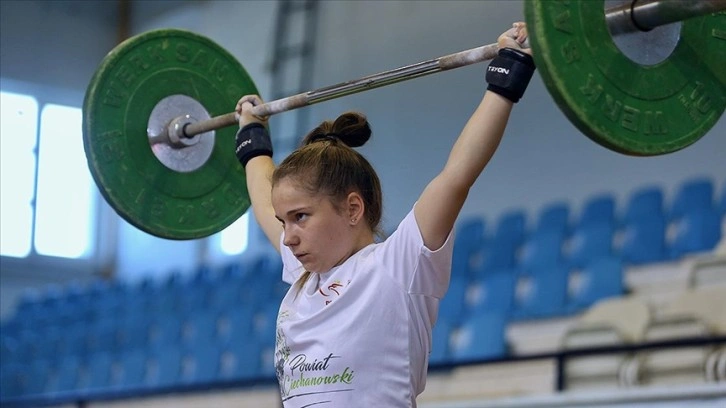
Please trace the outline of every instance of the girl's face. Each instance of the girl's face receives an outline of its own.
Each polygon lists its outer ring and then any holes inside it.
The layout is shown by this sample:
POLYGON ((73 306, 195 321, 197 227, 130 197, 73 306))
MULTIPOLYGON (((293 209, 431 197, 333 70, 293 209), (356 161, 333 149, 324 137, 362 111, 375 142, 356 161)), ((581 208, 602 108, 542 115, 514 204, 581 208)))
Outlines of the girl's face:
POLYGON ((285 235, 283 244, 289 248, 307 271, 323 273, 342 263, 354 253, 355 239, 354 230, 351 225, 351 220, 345 208, 336 209, 328 196, 320 195, 312 195, 300 188, 289 178, 283 178, 272 188, 272 204, 277 218, 282 222, 285 235))

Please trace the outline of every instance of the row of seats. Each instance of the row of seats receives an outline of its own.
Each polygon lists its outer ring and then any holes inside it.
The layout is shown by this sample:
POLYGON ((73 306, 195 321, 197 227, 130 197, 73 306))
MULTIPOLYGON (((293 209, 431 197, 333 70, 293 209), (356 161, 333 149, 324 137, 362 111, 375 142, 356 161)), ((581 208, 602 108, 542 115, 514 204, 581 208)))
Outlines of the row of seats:
POLYGON ((500 269, 479 277, 456 276, 452 277, 447 295, 441 302, 439 316, 453 324, 457 324, 468 315, 489 311, 503 312, 508 321, 525 320, 564 316, 579 312, 601 299, 624 294, 626 290, 624 280, 624 266, 622 260, 615 256, 609 255, 596 258, 584 265, 581 269, 562 264, 547 265, 524 271, 520 269, 500 269))
POLYGON ((532 225, 528 226, 525 210, 511 210, 497 219, 489 232, 485 220, 480 217, 471 217, 457 224, 453 274, 480 277, 492 271, 515 268, 529 270, 559 263, 579 269, 594 258, 615 254, 627 265, 636 265, 673 260, 695 253, 712 250, 722 237, 721 222, 726 213, 726 184, 723 188, 719 200, 715 200, 714 183, 710 178, 695 178, 685 182, 678 188, 670 202, 666 200, 666 195, 660 186, 646 186, 632 193, 619 211, 616 195, 607 193, 596 195, 586 201, 577 218, 567 202, 553 202, 541 209, 532 225))
MULTIPOLYGON (((627 296, 600 301, 581 315, 575 323, 563 335, 561 345, 562 349, 571 350, 586 347, 600 347, 680 340, 685 338, 724 337, 726 333, 726 286, 722 285, 688 289, 657 310, 637 296, 627 296)), ((566 360, 564 384, 567 389, 584 389, 626 387, 642 385, 676 385, 706 383, 726 383, 726 342, 685 347, 654 349, 603 355, 575 355, 566 360)))
POLYGON ((279 257, 262 255, 247 262, 235 262, 215 270, 202 266, 188 277, 177 271, 160 281, 147 278, 138 283, 99 280, 88 286, 72 284, 65 287, 50 287, 44 293, 28 292, 21 298, 14 317, 3 325, 3 332, 30 331, 54 326, 89 328, 102 324, 106 320, 119 321, 153 317, 164 318, 170 315, 185 315, 209 309, 219 312, 241 308, 257 310, 265 307, 268 303, 280 300, 289 286, 281 281, 281 264, 279 257))
POLYGON ((73 285, 66 288, 56 288, 41 296, 28 295, 23 299, 13 319, 3 325, 0 339, 2 364, 0 371, 3 398, 26 395, 54 395, 60 393, 151 389, 225 381, 252 381, 274 377, 273 354, 277 309, 288 285, 281 283, 279 257, 262 256, 246 264, 233 264, 216 271, 204 267, 186 279, 176 272, 162 281, 146 280, 137 284, 96 283, 86 288, 73 285))
MULTIPOLYGON (((667 303, 656 308, 645 300, 634 295, 626 295, 599 300, 575 319, 562 335, 558 349, 564 351, 575 351, 579 349, 673 341, 696 338, 724 338, 726 334, 726 285, 688 289, 667 303)), ((594 389, 656 385, 712 383, 726 383, 726 341, 683 347, 670 347, 594 355, 576 354, 565 358, 563 384, 566 389, 594 389)), ((469 315, 456 325, 451 325, 445 320, 438 322, 433 333, 433 350, 429 360, 432 366, 455 364, 505 358, 509 353, 509 340, 507 336, 507 320, 503 312, 488 310, 469 315)))
MULTIPOLYGON (((4 322, 0 333, 2 397, 71 391, 150 388, 223 381, 242 381, 274 377, 273 353, 277 307, 289 286, 280 281, 281 264, 278 256, 259 256, 218 269, 202 267, 188 277, 176 272, 159 281, 148 279, 136 284, 100 281, 86 287, 71 285, 25 296, 11 321, 4 322)), ((527 230, 523 212, 513 212, 501 218, 493 235, 485 234, 483 218, 468 220, 457 226, 453 273, 449 290, 441 305, 439 320, 434 328, 431 361, 433 365, 507 356, 508 352, 504 333, 509 322, 560 316, 581 312, 601 300, 624 296, 623 273, 626 266, 669 259, 671 255, 652 257, 645 246, 662 242, 627 231, 635 225, 661 225, 661 232, 694 214, 707 214, 693 231, 706 239, 688 250, 698 251, 713 248, 713 212, 726 209, 712 204, 713 188, 711 183, 696 179, 683 185, 666 212, 662 190, 650 187, 637 191, 631 198, 623 216, 616 217, 616 201, 610 196, 595 197, 586 203, 577 223, 568 222, 569 208, 556 204, 543 209, 535 227, 527 230), (623 242, 633 241, 632 255, 614 243, 620 230, 623 242)))
POLYGON ((446 297, 441 301, 438 320, 434 328, 434 346, 431 358, 432 363, 448 363, 462 360, 505 357, 508 353, 503 332, 509 322, 566 316, 581 312, 590 306, 604 299, 623 296, 626 292, 624 282, 622 261, 615 257, 609 256, 596 259, 580 270, 572 270, 562 265, 538 268, 526 274, 516 270, 499 270, 476 279, 468 279, 464 276, 453 277, 446 297), (453 332, 463 330, 473 337, 453 342, 445 341, 453 332))

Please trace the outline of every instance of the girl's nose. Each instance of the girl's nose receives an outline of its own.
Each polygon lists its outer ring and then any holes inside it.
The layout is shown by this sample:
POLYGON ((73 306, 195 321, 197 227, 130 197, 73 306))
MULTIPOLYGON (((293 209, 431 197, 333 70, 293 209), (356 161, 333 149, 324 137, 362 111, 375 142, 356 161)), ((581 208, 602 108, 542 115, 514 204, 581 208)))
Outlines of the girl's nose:
POLYGON ((296 245, 299 241, 298 237, 289 229, 285 229, 284 234, 285 232, 285 235, 283 241, 283 245, 288 246, 296 245))

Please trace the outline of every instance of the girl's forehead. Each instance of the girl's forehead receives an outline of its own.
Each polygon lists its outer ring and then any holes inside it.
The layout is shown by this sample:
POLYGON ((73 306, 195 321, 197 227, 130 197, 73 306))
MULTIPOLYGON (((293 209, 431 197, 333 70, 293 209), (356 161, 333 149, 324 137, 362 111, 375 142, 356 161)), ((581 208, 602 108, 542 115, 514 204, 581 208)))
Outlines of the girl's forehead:
POLYGON ((320 195, 312 194, 302 186, 292 181, 285 181, 289 179, 285 179, 277 183, 272 189, 272 199, 273 205, 290 205, 297 206, 304 205, 308 206, 313 205, 319 202, 321 198, 320 195))
POLYGON ((273 197, 277 196, 282 197, 294 196, 299 197, 313 197, 315 196, 308 191, 298 182, 288 177, 278 181, 272 188, 273 197))

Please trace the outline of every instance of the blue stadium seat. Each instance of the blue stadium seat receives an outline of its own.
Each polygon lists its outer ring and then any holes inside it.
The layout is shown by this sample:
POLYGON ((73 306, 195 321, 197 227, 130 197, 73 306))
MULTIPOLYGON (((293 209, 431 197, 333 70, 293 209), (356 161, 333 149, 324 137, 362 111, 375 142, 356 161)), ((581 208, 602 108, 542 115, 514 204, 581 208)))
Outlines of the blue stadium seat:
POLYGON ((511 243, 515 250, 524 241, 526 233, 526 213, 522 210, 510 210, 499 217, 497 221, 496 228, 492 237, 492 241, 497 242, 504 242, 511 243))
POLYGON ((172 313, 165 315, 160 315, 151 323, 149 333, 149 347, 153 349, 163 349, 168 347, 171 345, 177 345, 181 343, 182 333, 182 317, 172 313))
POLYGON ((149 304, 149 312, 163 315, 169 313, 175 313, 181 311, 181 303, 184 301, 188 287, 183 275, 180 271, 172 271, 166 278, 157 284, 150 287, 150 292, 151 298, 149 304))
POLYGON ((556 201, 548 204, 542 207, 539 212, 537 217, 537 221, 534 232, 551 231, 557 231, 564 235, 569 234, 570 222, 570 208, 569 204, 563 201, 556 201))
POLYGON ((86 290, 78 284, 74 283, 70 283, 64 288, 63 295, 59 300, 57 307, 58 318, 56 319, 56 323, 65 326, 74 324, 87 320, 89 313, 87 309, 87 303, 83 302, 83 295, 86 290))
POLYGON ((31 361, 51 358, 55 358, 59 354, 62 337, 62 329, 55 325, 48 325, 42 329, 36 329, 37 337, 37 341, 35 344, 35 351, 31 360, 31 361))
POLYGON ((49 284, 45 289, 40 300, 41 319, 43 324, 50 324, 57 320, 58 306, 64 296, 62 288, 56 284, 49 284))
POLYGON ((567 303, 567 307, 571 312, 575 312, 585 309, 600 300, 612 297, 621 296, 625 293, 622 261, 618 257, 612 256, 605 256, 590 261, 583 269, 575 271, 570 275, 569 294, 567 303))
POLYGON ((57 375, 55 377, 55 381, 50 388, 55 392, 67 392, 77 390, 80 384, 82 368, 81 359, 76 356, 63 356, 58 361, 56 368, 57 375))
POLYGON ((240 295, 241 302, 251 307, 268 302, 275 302, 279 303, 287 292, 290 286, 282 281, 282 265, 281 258, 277 255, 266 254, 258 257, 255 261, 251 263, 252 273, 244 277, 240 295))
POLYGON ((0 397, 3 399, 13 398, 21 396, 24 392, 24 379, 26 375, 24 371, 25 366, 21 363, 13 363, 3 362, 0 366, 0 397))
POLYGON ((616 200, 614 195, 609 193, 603 193, 591 197, 585 201, 579 218, 576 224, 576 227, 583 227, 595 223, 605 223, 611 225, 615 224, 616 220, 615 216, 616 212, 616 200))
POLYGON ((201 264, 197 266, 187 283, 196 284, 204 284, 202 285, 210 284, 215 282, 217 278, 215 269, 208 265, 201 264))
POLYGON ((220 343, 227 344, 239 341, 246 341, 253 338, 253 327, 255 311, 249 307, 238 307, 221 312, 220 319, 220 323, 218 335, 220 343))
POLYGON ((612 254, 614 231, 614 224, 608 223, 593 223, 580 226, 574 230, 569 242, 566 258, 567 262, 571 267, 578 268, 582 268, 592 260, 612 254))
POLYGON ((484 239, 485 223, 483 219, 478 217, 471 217, 459 223, 455 229, 455 241, 453 250, 452 269, 452 276, 457 276, 468 277, 472 275, 472 269, 476 267, 475 263, 482 250, 484 239))
POLYGON ((720 199, 718 201, 718 208, 722 217, 726 217, 726 182, 724 182, 721 189, 720 199))
POLYGON ((282 261, 279 255, 275 253, 271 254, 266 253, 257 256, 255 260, 251 263, 252 275, 259 279, 260 277, 269 282, 274 279, 278 280, 281 279, 283 266, 282 261))
POLYGON ((210 291, 210 307, 214 309, 222 311, 240 307, 243 305, 252 305, 252 302, 244 296, 245 282, 242 277, 242 275, 230 275, 230 278, 226 279, 220 279, 210 291))
POLYGON ((502 269, 488 274, 473 284, 473 293, 468 298, 466 315, 485 313, 491 311, 503 312, 507 316, 513 307, 515 289, 515 285, 518 275, 515 269, 502 269))
POLYGON ((292 286, 283 281, 281 275, 272 283, 272 288, 271 301, 278 303, 281 303, 287 293, 292 286))
POLYGON ((220 371, 221 351, 217 343, 204 342, 196 344, 190 348, 186 356, 188 358, 189 368, 182 370, 182 374, 181 381, 185 383, 202 384, 210 384, 216 381, 220 376, 220 371))
POLYGON ((562 262, 563 256, 563 252, 564 236, 562 231, 555 229, 550 229, 531 233, 523 244, 522 249, 517 266, 524 271, 529 273, 540 270, 549 266, 553 266, 562 262))
POLYGON ((152 327, 153 317, 148 315, 138 314, 125 314, 122 319, 118 322, 118 337, 117 342, 119 351, 123 352, 134 349, 147 348, 149 344, 151 334, 150 331, 152 327))
POLYGON ((147 377, 147 351, 144 349, 128 349, 120 354, 119 360, 120 364, 119 388, 126 390, 137 390, 142 388, 146 385, 147 377))
POLYGON ((185 287, 184 292, 179 301, 179 311, 182 313, 192 313, 199 310, 206 309, 212 306, 213 295, 217 285, 217 277, 215 272, 211 267, 204 265, 198 265, 190 278, 182 283, 185 287))
POLYGON ((122 314, 130 319, 134 316, 143 316, 148 317, 156 312, 154 305, 156 301, 155 296, 157 288, 153 281, 147 278, 138 283, 129 285, 127 298, 124 303, 123 307, 122 314))
POLYGON ((9 364, 23 361, 15 354, 19 347, 18 332, 10 330, 7 325, 3 325, 2 331, 0 329, 0 361, 4 364, 9 364))
POLYGON ((277 373, 277 369, 281 362, 278 355, 275 352, 275 348, 274 344, 267 344, 261 346, 259 356, 260 354, 260 365, 258 373, 258 378, 262 378, 271 379, 276 377, 277 373))
POLYGON ((653 217, 641 217, 624 225, 622 231, 622 241, 615 250, 625 263, 636 265, 665 261, 669 258, 666 248, 666 222, 664 217, 651 216, 653 217))
POLYGON ((182 367, 182 353, 180 347, 174 343, 166 346, 149 352, 150 373, 148 377, 147 385, 154 387, 170 387, 178 384, 180 378, 182 367))
POLYGON ((37 361, 32 363, 27 362, 23 363, 7 364, 0 365, 0 395, 2 398, 38 396, 45 391, 49 369, 48 365, 44 362, 37 361))
POLYGON ((107 304, 108 309, 106 315, 114 316, 118 313, 122 313, 125 308, 126 302, 129 300, 131 293, 129 284, 125 282, 117 280, 111 280, 107 282, 108 284, 108 288, 103 302, 107 304))
POLYGON ((453 325, 458 325, 463 317, 467 289, 470 281, 463 277, 457 276, 451 278, 448 290, 443 298, 441 299, 439 307, 439 318, 445 319, 453 325))
POLYGON ((671 204, 670 210, 668 215, 670 219, 674 219, 696 210, 707 209, 712 209, 714 205, 714 189, 713 182, 710 178, 704 177, 697 177, 684 181, 678 188, 671 204))
POLYGON ((185 290, 183 295, 178 297, 176 312, 182 314, 189 314, 201 310, 208 309, 212 303, 213 287, 211 283, 195 282, 186 283, 187 288, 185 290))
POLYGON ((520 274, 515 289, 515 297, 513 310, 511 314, 513 320, 523 320, 544 318, 563 315, 567 312, 565 308, 566 302, 569 270, 563 265, 553 265, 528 274, 520 274))
POLYGON ((93 309, 91 313, 88 317, 95 320, 96 319, 103 318, 116 315, 120 306, 118 299, 111 295, 109 284, 106 280, 97 279, 91 282, 88 286, 84 295, 86 304, 93 309))
POLYGON ((221 347, 219 378, 224 381, 230 381, 249 380, 258 378, 261 373, 261 347, 255 342, 245 338, 237 338, 232 342, 221 347))
POLYGON ((503 240, 491 240, 486 242, 481 253, 481 259, 478 266, 472 269, 471 279, 480 279, 492 272, 504 269, 508 269, 514 267, 516 260, 518 245, 511 241, 503 240))
POLYGON ((86 375, 87 379, 86 388, 92 390, 108 389, 111 385, 112 373, 112 367, 113 359, 111 353, 101 352, 89 356, 86 363, 86 375))
POLYGON ((88 326, 82 323, 78 323, 67 327, 66 327, 60 340, 59 349, 59 354, 66 356, 84 357, 89 351, 89 333, 88 326))
POLYGON ((99 321, 94 325, 89 327, 87 334, 88 340, 88 352, 92 354, 94 353, 107 352, 114 352, 118 350, 119 346, 119 334, 120 322, 117 320, 108 318, 99 321))
MULTIPOLYGON (((3 399, 17 397, 36 397, 45 392, 50 371, 50 367, 47 361, 37 360, 32 362, 12 363, 7 363, 3 362, 0 366, 0 397, 3 399)), ((6 406, 3 402, 2 407, 6 406)))
POLYGON ((507 345, 505 336, 505 332, 507 321, 503 313, 491 312, 489 313, 480 313, 469 316, 457 330, 450 343, 450 354, 453 362, 477 361, 482 360, 499 358, 507 355, 507 345))
POLYGON ((239 281, 243 280, 248 273, 246 263, 239 261, 235 261, 224 265, 219 269, 218 273, 218 277, 215 283, 221 284, 222 282, 239 281))
POLYGON ((669 243, 670 258, 677 259, 686 255, 702 252, 710 251, 716 246, 721 238, 721 220, 718 214, 714 208, 704 208, 700 210, 691 210, 687 213, 683 214, 673 221, 674 231, 673 238, 669 243))
POLYGON ((444 364, 448 362, 449 356, 449 339, 451 331, 451 324, 445 319, 439 317, 434 326, 432 332, 432 348, 429 357, 429 362, 431 365, 444 364))
POLYGON ((279 304, 277 303, 270 302, 262 305, 256 312, 253 317, 252 326, 253 335, 259 344, 274 344, 276 337, 276 328, 277 318, 279 311, 279 304))
POLYGON ((25 330, 20 332, 17 338, 18 342, 15 357, 21 361, 25 362, 40 358, 41 356, 43 344, 43 340, 38 330, 25 330))
POLYGON ((654 218, 665 219, 664 196, 662 188, 655 185, 649 185, 635 190, 630 196, 626 205, 622 218, 622 223, 626 225, 643 220, 645 218, 654 218))
POLYGON ((219 313, 215 310, 200 310, 190 314, 188 318, 183 322, 182 333, 182 342, 186 344, 210 344, 217 341, 218 335, 218 329, 219 313))

